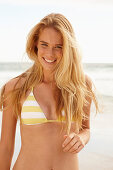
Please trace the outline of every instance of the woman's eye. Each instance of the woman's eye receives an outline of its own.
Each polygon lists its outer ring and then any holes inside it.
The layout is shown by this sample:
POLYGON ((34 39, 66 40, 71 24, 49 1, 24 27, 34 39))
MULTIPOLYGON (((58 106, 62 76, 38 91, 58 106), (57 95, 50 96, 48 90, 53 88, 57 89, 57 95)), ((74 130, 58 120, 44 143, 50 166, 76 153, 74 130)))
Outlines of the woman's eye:
POLYGON ((47 46, 47 44, 40 44, 43 46, 47 46))
POLYGON ((54 48, 62 49, 62 46, 57 46, 54 48))

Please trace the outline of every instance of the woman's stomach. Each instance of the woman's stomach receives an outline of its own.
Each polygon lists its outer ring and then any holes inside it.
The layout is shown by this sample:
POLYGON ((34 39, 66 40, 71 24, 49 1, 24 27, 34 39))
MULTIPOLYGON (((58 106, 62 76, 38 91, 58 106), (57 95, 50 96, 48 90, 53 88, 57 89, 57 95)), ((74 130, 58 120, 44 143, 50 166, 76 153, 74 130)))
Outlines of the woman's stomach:
MULTIPOLYGON (((31 170, 52 170, 50 169, 57 170, 68 170, 65 168, 69 168, 71 166, 72 169, 70 170, 77 170, 78 164, 77 154, 73 154, 68 152, 64 152, 62 146, 62 144, 64 140, 64 136, 66 133, 66 131, 60 131, 61 129, 61 123, 57 123, 56 122, 52 123, 45 123, 37 125, 21 125, 21 149, 19 155, 15 164, 13 170, 25 170, 25 169, 29 170, 33 169, 31 170)), ((70 133, 74 131, 73 125, 70 133)))

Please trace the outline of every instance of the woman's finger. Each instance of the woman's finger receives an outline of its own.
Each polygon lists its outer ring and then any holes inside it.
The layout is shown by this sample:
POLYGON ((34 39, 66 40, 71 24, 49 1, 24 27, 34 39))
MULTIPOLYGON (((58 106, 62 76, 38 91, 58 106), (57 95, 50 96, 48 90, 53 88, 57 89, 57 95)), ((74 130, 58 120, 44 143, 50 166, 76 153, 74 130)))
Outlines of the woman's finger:
POLYGON ((76 134, 74 133, 69 134, 71 135, 66 135, 65 134, 66 138, 63 143, 62 146, 63 147, 65 147, 72 139, 73 138, 74 138, 76 134))
POLYGON ((80 145, 75 151, 71 152, 71 153, 75 154, 78 153, 83 149, 84 145, 80 145))
POLYGON ((81 142, 79 141, 73 145, 69 150, 69 152, 73 152, 77 150, 79 147, 80 145, 81 147, 81 142))
POLYGON ((67 151, 71 149, 75 144, 77 141, 75 137, 64 147, 63 151, 67 151))

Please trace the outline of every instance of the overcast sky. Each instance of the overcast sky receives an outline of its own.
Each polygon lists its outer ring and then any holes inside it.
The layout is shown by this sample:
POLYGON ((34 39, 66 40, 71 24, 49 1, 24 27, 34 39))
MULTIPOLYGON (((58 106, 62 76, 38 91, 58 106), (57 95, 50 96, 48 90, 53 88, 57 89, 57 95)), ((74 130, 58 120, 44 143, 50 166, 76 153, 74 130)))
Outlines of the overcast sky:
POLYGON ((0 0, 0 62, 16 62, 29 61, 27 56, 25 54, 25 47, 27 34, 34 25, 39 22, 40 19, 46 15, 53 12, 61 13, 67 17, 71 23, 73 27, 79 44, 81 48, 84 62, 113 62, 113 1, 107 0, 79 0, 80 1, 74 0, 68 0, 70 1, 63 0, 59 0, 55 1, 51 0, 39 0, 41 1, 35 0, 0 0))

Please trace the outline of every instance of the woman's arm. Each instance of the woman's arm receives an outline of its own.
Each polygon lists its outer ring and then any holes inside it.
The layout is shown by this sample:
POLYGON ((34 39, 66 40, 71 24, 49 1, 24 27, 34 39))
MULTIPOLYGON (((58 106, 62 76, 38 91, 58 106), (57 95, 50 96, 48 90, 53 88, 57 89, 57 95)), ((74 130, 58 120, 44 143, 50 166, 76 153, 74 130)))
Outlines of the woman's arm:
MULTIPOLYGON (((79 133, 79 134, 74 133, 74 132, 68 135, 65 135, 64 138, 65 139, 62 145, 64 153, 65 152, 76 153, 80 152, 81 149, 88 143, 90 136, 90 109, 92 100, 91 98, 87 96, 86 99, 89 102, 87 106, 83 106, 85 107, 83 109, 87 116, 88 116, 88 120, 86 120, 82 121, 82 129, 79 133)), ((90 79, 87 75, 85 78, 86 78, 87 89, 91 89, 92 88, 92 84, 90 79)))
MULTIPOLYGON (((9 106, 11 107, 9 108, 8 109, 3 111, 2 118, 2 126, 1 131, 0 148, 0 170, 10 170, 11 163, 13 155, 14 149, 15 135, 17 119, 14 117, 13 110, 13 106, 9 106)), ((7 93, 11 90, 12 90, 17 80, 18 79, 13 79, 9 81, 6 85, 5 89, 4 96, 7 96, 7 93)), ((7 100, 6 100, 3 105, 3 107, 7 106, 7 105, 9 101, 7 100)))
MULTIPOLYGON (((82 127, 83 129, 79 132, 79 136, 83 141, 84 145, 87 144, 90 138, 90 111, 92 99, 91 98, 87 96, 86 99, 88 101, 88 105, 86 107, 85 105, 83 109, 85 113, 88 117, 88 118, 89 119, 84 121, 83 119, 82 123, 82 127)), ((87 87, 88 90, 92 88, 92 83, 90 78, 86 75, 85 79, 86 77, 86 81, 87 87)))

